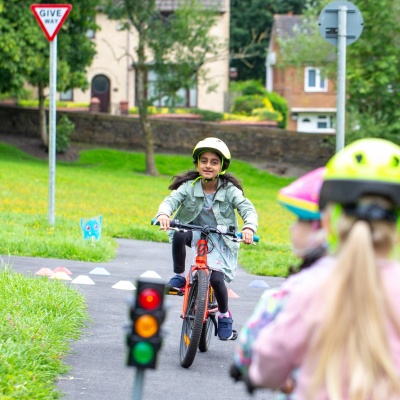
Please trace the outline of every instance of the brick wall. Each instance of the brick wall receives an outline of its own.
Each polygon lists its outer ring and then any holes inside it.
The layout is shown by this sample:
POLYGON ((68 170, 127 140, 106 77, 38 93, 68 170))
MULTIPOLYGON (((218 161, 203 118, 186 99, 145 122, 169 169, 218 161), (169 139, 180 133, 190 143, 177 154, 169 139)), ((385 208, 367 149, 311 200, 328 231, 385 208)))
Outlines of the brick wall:
MULTIPOLYGON (((155 139, 155 151, 183 154, 190 154, 195 144, 205 137, 217 137, 226 142, 231 151, 233 157, 241 159, 277 163, 282 162, 309 168, 313 168, 324 165, 329 158, 334 154, 334 144, 331 135, 299 133, 259 126, 229 125, 192 121, 152 120, 155 139)), ((67 111, 57 111, 57 117, 66 114, 75 125, 75 132, 72 137, 73 141, 140 151, 144 150, 144 141, 139 119, 135 117, 67 111)), ((0 106, 0 133, 34 137, 39 136, 37 131, 39 115, 38 110, 8 106, 0 106)))

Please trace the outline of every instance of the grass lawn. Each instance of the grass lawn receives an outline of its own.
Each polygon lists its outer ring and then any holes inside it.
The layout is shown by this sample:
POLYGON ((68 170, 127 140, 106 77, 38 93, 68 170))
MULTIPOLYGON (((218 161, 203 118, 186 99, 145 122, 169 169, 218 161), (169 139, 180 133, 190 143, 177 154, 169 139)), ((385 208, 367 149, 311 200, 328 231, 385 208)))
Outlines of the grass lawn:
POLYGON ((68 368, 62 359, 69 348, 69 341, 77 339, 84 324, 88 318, 86 310, 85 299, 74 289, 57 280, 49 280, 45 278, 30 278, 14 272, 3 262, 0 267, 0 399, 56 399, 61 398, 61 394, 56 390, 54 383, 56 377, 66 372, 68 368))
MULTIPOLYGON (((48 162, 35 159, 12 146, 0 143, 0 254, 62 258, 89 261, 106 261, 115 256, 117 244, 113 238, 120 237, 144 240, 167 241, 167 235, 149 224, 160 203, 170 192, 167 188, 173 175, 183 170, 192 168, 190 157, 158 155, 156 161, 161 177, 145 176, 145 159, 143 154, 100 149, 82 152, 79 162, 57 163, 56 178, 56 223, 54 227, 48 224, 48 162), (103 215, 103 229, 100 241, 90 242, 83 240, 79 219, 92 217, 103 215)), ((62 395, 55 387, 55 379, 68 370, 62 359, 69 350, 70 339, 75 341, 88 318, 84 299, 78 292, 59 281, 36 277, 32 278, 15 273, 0 260, 0 378, 0 399, 59 399, 62 395)), ((276 177, 235 159, 230 170, 243 180, 246 195, 254 203, 259 215, 259 229, 260 243, 256 246, 242 246, 239 262, 249 271, 262 275, 285 276, 288 265, 294 261, 289 244, 289 226, 294 218, 276 202, 277 191, 291 180, 276 177)))
MULTIPOLYGON (((114 257, 116 250, 114 238, 119 237, 143 240, 167 241, 167 235, 149 224, 163 198, 169 194, 168 186, 173 175, 184 170, 192 168, 191 158, 186 156, 156 155, 156 162, 160 177, 145 176, 145 154, 103 149, 81 151, 79 162, 57 163, 56 174, 56 223, 54 227, 48 224, 48 163, 31 157, 13 146, 0 143, 0 225, 0 254, 62 258, 89 261, 105 261, 114 257), (103 215, 102 236, 100 242, 88 242, 83 239, 79 219, 92 217, 103 215)), ((259 215, 259 229, 260 243, 256 246, 242 246, 239 261, 242 266, 252 273, 274 276, 284 276, 288 265, 294 262, 289 243, 289 226, 295 218, 276 202, 277 190, 289 183, 290 179, 277 177, 238 160, 232 160, 230 171, 242 180, 246 196, 253 202, 259 215)))

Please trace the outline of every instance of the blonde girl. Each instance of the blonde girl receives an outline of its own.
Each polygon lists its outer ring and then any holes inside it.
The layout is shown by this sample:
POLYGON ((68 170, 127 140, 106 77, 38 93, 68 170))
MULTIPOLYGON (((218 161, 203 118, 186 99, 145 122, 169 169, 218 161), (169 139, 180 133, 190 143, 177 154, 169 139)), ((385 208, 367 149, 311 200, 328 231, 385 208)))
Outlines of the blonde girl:
POLYGON ((284 309, 271 324, 262 330, 253 346, 253 358, 249 373, 250 378, 254 385, 275 388, 280 387, 293 369, 300 367, 295 389, 296 400, 384 400, 400 399, 400 309, 397 304, 400 294, 400 265, 390 258, 396 241, 396 232, 400 199, 400 147, 382 139, 362 139, 350 145, 337 154, 328 162, 320 197, 320 207, 327 210, 322 215, 323 224, 329 232, 332 244, 337 245, 335 260, 331 265, 321 271, 307 290, 293 291, 284 309))

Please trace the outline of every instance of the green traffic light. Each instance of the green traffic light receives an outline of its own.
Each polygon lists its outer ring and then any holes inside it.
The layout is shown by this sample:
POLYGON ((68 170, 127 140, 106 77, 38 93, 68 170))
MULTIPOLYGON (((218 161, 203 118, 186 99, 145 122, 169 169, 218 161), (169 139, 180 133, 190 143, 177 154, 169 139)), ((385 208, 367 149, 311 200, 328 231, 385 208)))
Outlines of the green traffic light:
POLYGON ((145 365, 149 363, 154 359, 155 353, 153 346, 149 343, 144 341, 137 343, 134 347, 132 351, 132 354, 135 361, 140 364, 145 365))

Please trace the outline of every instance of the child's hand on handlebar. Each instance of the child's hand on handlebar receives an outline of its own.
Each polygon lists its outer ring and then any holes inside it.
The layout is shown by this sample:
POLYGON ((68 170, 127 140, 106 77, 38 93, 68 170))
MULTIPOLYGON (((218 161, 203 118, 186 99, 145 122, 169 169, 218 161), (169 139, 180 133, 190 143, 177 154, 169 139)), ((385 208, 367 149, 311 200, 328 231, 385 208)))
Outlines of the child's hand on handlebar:
POLYGON ((164 214, 160 214, 156 220, 155 219, 154 225, 158 223, 156 222, 159 222, 160 228, 160 230, 164 230, 165 231, 170 230, 170 221, 171 221, 170 217, 164 214))
POLYGON ((288 377, 283 386, 279 389, 282 393, 289 394, 293 393, 295 386, 295 381, 292 379, 294 378, 288 377))
POLYGON ((242 242, 246 244, 252 244, 253 242, 253 231, 251 230, 252 229, 246 228, 242 230, 242 242))

